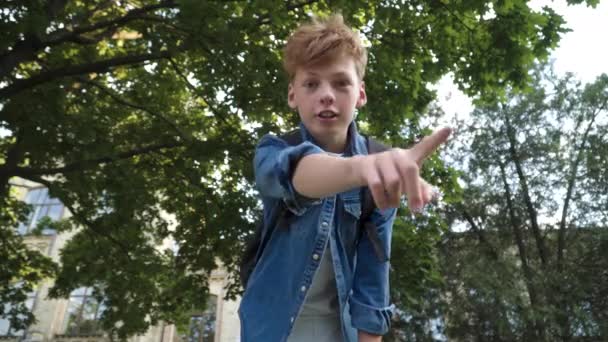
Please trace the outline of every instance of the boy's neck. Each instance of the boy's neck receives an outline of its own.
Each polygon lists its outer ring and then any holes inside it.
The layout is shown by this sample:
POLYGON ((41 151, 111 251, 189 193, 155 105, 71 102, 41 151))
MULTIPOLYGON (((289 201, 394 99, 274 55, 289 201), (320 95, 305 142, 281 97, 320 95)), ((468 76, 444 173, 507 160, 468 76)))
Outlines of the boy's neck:
POLYGON ((336 153, 340 154, 344 152, 348 143, 348 132, 344 132, 341 136, 333 136, 315 137, 315 139, 323 150, 327 152, 336 153))

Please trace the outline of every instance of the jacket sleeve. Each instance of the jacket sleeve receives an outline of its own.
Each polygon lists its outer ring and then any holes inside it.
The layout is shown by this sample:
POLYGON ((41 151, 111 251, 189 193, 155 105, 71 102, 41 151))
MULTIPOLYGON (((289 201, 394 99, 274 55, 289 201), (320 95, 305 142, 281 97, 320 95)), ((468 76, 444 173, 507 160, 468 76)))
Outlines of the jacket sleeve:
POLYGON ((316 153, 324 153, 322 149, 315 145, 306 141, 296 146, 289 146, 284 140, 272 135, 265 135, 260 141, 256 149, 254 160, 254 167, 256 186, 262 196, 271 198, 282 199, 285 203, 287 208, 296 215, 302 215, 317 199, 308 198, 298 193, 295 189, 292 182, 293 174, 299 160, 305 156, 316 153))
MULTIPOLYGON (((352 324, 355 328, 372 334, 383 335, 387 333, 390 327, 391 319, 394 309, 394 305, 390 305, 389 280, 389 273, 390 265, 389 261, 383 261, 379 260, 366 233, 363 233, 357 248, 355 272, 352 291, 349 301, 352 324)), ((397 209, 380 210, 376 209, 370 218, 376 226, 380 240, 387 256, 390 256, 390 248, 392 233, 392 229, 397 209)))

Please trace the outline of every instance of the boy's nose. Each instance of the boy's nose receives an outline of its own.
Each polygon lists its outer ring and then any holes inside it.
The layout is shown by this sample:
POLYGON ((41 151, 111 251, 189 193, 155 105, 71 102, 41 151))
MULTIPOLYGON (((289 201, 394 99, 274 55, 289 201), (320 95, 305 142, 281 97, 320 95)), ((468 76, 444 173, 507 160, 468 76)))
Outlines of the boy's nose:
POLYGON ((325 105, 323 106, 328 106, 332 104, 333 104, 334 100, 333 94, 324 94, 321 98, 321 104, 325 105))
POLYGON ((320 99, 322 105, 327 106, 333 104, 335 97, 331 89, 326 88, 322 90, 322 91, 320 99))

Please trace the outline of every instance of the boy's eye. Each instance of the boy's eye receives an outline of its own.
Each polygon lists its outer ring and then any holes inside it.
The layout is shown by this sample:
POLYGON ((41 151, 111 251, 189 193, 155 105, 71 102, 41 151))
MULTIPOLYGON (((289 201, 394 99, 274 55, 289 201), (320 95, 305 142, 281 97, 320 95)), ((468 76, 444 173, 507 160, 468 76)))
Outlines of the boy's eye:
POLYGON ((304 83, 304 87, 307 88, 313 88, 317 86, 318 82, 314 81, 307 81, 304 83))
POLYGON ((350 81, 345 79, 341 80, 338 80, 334 83, 339 87, 345 87, 350 85, 350 81))

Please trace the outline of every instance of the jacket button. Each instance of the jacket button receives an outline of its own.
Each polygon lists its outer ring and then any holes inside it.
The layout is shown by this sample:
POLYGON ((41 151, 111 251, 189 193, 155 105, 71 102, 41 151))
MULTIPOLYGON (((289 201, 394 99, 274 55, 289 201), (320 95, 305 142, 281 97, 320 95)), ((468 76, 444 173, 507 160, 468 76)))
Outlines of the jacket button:
POLYGON ((324 221, 323 223, 322 221, 322 226, 325 227, 327 227, 329 225, 328 222, 324 221))
POLYGON ((301 292, 305 292, 306 290, 306 286, 302 286, 301 288, 301 292))
POLYGON ((319 259, 319 255, 315 253, 314 255, 313 253, 313 258, 314 260, 318 260, 319 259))

